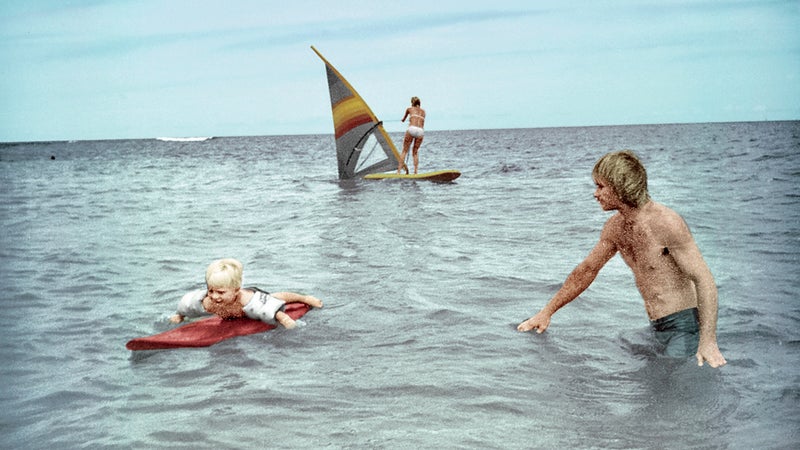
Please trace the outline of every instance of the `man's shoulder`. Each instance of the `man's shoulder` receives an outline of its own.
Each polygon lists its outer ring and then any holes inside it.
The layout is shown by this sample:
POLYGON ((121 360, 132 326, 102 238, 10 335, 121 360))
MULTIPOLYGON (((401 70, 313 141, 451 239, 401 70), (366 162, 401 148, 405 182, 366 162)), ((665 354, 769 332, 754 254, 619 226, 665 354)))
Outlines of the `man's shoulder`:
POLYGON ((600 239, 613 242, 617 242, 624 233, 624 217, 618 212, 608 219, 602 229, 600 239))
POLYGON ((660 239, 665 243, 673 246, 682 244, 692 239, 692 235, 688 225, 680 214, 665 205, 657 204, 658 208, 653 215, 650 222, 651 228, 660 239))
POLYGON ((624 222, 624 219, 621 213, 616 212, 607 220, 604 226, 604 230, 610 230, 621 228, 624 222))
POLYGON ((681 227, 685 226, 685 222, 681 215, 674 210, 660 203, 653 202, 653 207, 651 217, 654 223, 671 228, 674 227, 681 227))

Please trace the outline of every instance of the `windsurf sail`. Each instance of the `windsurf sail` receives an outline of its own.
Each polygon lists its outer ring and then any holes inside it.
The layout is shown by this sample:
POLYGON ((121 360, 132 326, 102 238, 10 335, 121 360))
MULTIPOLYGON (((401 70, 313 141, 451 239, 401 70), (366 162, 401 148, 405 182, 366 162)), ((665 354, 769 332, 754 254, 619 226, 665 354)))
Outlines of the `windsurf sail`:
POLYGON ((318 50, 311 45, 312 49, 325 63, 331 103, 337 152, 339 179, 349 179, 369 174, 396 169, 401 157, 382 124, 363 99, 344 77, 321 54, 318 50))

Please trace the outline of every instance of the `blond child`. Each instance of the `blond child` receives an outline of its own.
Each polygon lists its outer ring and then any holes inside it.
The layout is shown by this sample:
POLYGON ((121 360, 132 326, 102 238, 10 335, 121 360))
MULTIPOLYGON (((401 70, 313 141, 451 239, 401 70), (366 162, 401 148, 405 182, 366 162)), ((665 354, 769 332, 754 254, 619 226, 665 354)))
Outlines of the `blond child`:
POLYGON ((242 280, 243 264, 236 259, 228 258, 212 262, 208 267, 206 273, 206 288, 189 292, 180 300, 176 314, 170 317, 171 323, 181 323, 185 318, 214 314, 224 319, 231 319, 247 317, 272 324, 279 323, 288 329, 295 328, 296 322, 284 312, 285 304, 298 302, 317 308, 324 306, 320 300, 312 296, 286 292, 271 293, 255 288, 241 288, 242 280))

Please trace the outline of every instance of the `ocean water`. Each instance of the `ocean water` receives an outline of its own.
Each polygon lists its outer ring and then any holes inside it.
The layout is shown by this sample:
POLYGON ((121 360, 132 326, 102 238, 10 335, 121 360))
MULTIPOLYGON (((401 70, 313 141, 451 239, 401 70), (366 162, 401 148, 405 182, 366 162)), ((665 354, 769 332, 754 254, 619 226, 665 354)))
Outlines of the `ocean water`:
POLYGON ((421 151, 422 170, 458 168, 463 175, 454 183, 337 180, 332 135, 228 137, 196 142, 169 142, 154 139, 0 145, 0 268, 4 277, 0 323, 0 447, 5 448, 700 448, 800 448, 800 282, 800 122, 740 123, 428 132, 421 151), (729 364, 718 370, 654 353, 645 312, 628 267, 616 256, 581 297, 557 313, 546 334, 518 333, 514 327, 541 307, 593 246, 608 215, 593 201, 592 165, 605 152, 626 148, 636 150, 649 170, 651 196, 685 216, 720 288, 718 342, 729 364), (233 339, 207 348, 132 353, 124 348, 126 340, 170 329, 167 319, 183 292, 202 286, 206 264, 219 257, 238 257, 245 265, 245 285, 315 294, 326 306, 306 314, 301 327, 233 339))

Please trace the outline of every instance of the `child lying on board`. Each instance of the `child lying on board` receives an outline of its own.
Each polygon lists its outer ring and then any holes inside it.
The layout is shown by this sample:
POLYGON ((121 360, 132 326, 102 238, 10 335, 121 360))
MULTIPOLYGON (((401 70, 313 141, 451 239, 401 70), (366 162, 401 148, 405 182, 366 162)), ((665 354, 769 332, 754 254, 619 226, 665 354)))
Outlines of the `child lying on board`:
POLYGON ((208 267, 206 273, 207 289, 201 289, 189 292, 180 300, 176 314, 170 317, 171 323, 181 323, 185 318, 214 314, 224 319, 231 319, 247 317, 272 324, 279 323, 288 329, 294 328, 297 323, 284 312, 285 304, 297 302, 306 304, 312 307, 320 308, 324 305, 316 297, 288 292, 268 293, 257 288, 241 288, 242 280, 243 264, 236 259, 228 258, 212 262, 208 267))

